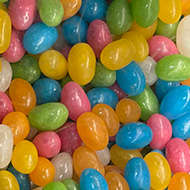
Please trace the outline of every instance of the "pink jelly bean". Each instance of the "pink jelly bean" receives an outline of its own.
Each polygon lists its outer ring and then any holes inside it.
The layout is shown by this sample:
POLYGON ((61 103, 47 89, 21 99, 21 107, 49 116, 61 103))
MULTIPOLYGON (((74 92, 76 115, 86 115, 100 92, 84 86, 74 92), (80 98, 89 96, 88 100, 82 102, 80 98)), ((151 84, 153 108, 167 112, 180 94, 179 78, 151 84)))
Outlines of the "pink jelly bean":
POLYGON ((166 157, 168 161, 170 166, 173 173, 180 172, 184 172, 189 173, 190 171, 190 149, 187 143, 183 140, 179 138, 173 138, 167 143, 166 148, 166 157))
POLYGON ((9 113, 13 111, 13 108, 12 103, 8 96, 3 92, 0 91, 0 123, 1 123, 4 117, 9 113))
POLYGON ((171 139, 172 135, 172 126, 169 120, 164 116, 160 114, 154 114, 148 119, 147 124, 152 130, 153 134, 153 138, 150 144, 150 146, 152 149, 156 149, 161 150, 165 148, 167 142, 171 139))
POLYGON ((97 19, 90 23, 87 33, 87 41, 90 46, 91 46, 94 51, 97 58, 101 57, 100 56, 100 54, 104 47, 111 42, 112 42, 112 39, 111 34, 107 25, 104 21, 97 19))
POLYGON ((68 122, 64 124, 57 132, 57 133, 59 136, 61 140, 61 152, 66 152, 70 154, 71 156, 75 150, 76 149, 80 146, 82 145, 82 141, 79 135, 77 130, 76 125, 74 122, 68 122))
POLYGON ((119 86, 117 82, 116 82, 111 86, 109 88, 114 91, 117 95, 119 100, 123 99, 121 98, 126 98, 127 96, 127 95, 119 86))
POLYGON ((55 156, 60 152, 61 146, 61 141, 59 137, 56 133, 51 131, 46 131, 48 132, 43 132, 39 134, 34 138, 33 142, 36 147, 38 151, 39 156, 42 156, 47 158, 51 158, 55 156))
POLYGON ((9 15, 10 15, 13 27, 18 30, 25 30, 29 28, 33 22, 36 14, 36 0, 11 0, 9 6, 9 15))
POLYGON ((154 36, 148 40, 149 50, 149 55, 157 62, 162 58, 166 56, 174 54, 178 54, 178 51, 176 46, 174 42, 170 39, 164 36, 156 35, 154 36))
POLYGON ((72 47, 70 46, 66 46, 68 47, 64 47, 61 51, 61 52, 64 56, 67 60, 68 58, 68 56, 70 51, 72 47))
POLYGON ((83 113, 92 111, 91 110, 91 105, 89 100, 86 94, 80 85, 74 82, 68 82, 63 88, 61 94, 61 102, 66 106, 69 111, 69 118, 75 121, 77 120, 77 118, 83 113))
POLYGON ((25 54, 25 50, 23 44, 23 37, 24 33, 21 31, 16 30, 13 28, 11 36, 11 41, 9 46, 7 50, 3 53, 3 57, 9 62, 16 62, 20 60, 24 55, 25 54))

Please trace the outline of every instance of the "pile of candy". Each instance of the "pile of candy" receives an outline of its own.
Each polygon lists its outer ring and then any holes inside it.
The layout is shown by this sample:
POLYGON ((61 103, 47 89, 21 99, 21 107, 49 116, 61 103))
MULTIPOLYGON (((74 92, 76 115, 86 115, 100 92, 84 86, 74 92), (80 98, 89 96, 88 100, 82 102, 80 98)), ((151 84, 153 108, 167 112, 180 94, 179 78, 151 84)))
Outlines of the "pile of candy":
POLYGON ((190 190, 190 42, 190 0, 61 0, 0 0, 0 148, 0 190, 99 190, 164 190, 190 190))

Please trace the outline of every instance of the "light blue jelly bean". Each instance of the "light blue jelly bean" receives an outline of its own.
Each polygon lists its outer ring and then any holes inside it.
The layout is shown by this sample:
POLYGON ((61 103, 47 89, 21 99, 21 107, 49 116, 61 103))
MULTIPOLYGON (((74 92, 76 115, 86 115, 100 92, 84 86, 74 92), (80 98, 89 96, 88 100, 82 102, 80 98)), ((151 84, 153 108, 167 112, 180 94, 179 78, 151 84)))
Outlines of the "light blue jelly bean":
POLYGON ((163 152, 161 150, 155 149, 150 152, 156 152, 162 154, 164 156, 165 156, 163 152))
POLYGON ((75 43, 86 42, 87 40, 87 33, 88 25, 81 17, 77 16, 74 16, 68 19, 64 22, 62 30, 64 38, 68 41, 67 42, 71 44, 72 45, 77 44, 75 43))
POLYGON ((160 113, 165 116, 170 120, 174 120, 179 118, 189 112, 190 112, 190 87, 185 85, 183 85, 174 88, 167 93, 163 98, 161 102, 160 109, 160 113))
POLYGON ((43 52, 47 50, 54 44, 58 37, 58 35, 57 31, 55 27, 50 27, 41 22, 39 23, 33 24, 25 33, 23 39, 23 44, 26 51, 32 54, 38 54, 43 52))
POLYGON ((130 189, 133 190, 149 190, 150 188, 150 173, 147 165, 145 161, 141 158, 136 157, 129 160, 125 168, 124 175, 124 177, 128 183, 130 189))
POLYGON ((141 68, 138 64, 133 61, 131 63, 122 69, 116 71, 116 79, 120 87, 127 95, 131 96, 135 96, 141 94, 144 90, 146 85, 145 78, 144 74, 141 68))
POLYGON ((106 16, 106 12, 108 5, 107 1, 105 0, 82 0, 82 4, 80 9, 79 11, 83 18, 85 20, 89 22, 91 22, 96 19, 104 19, 106 16))
POLYGON ((94 88, 90 90, 87 93, 87 95, 91 104, 92 109, 96 104, 101 103, 102 103, 106 104, 110 106, 114 109, 116 105, 118 102, 118 97, 116 93, 112 90, 108 88, 94 88))
POLYGON ((91 168, 86 168, 88 169, 85 169, 82 173, 80 177, 80 190, 108 190, 108 186, 106 181, 104 177, 96 170, 91 168))
POLYGON ((149 144, 152 140, 153 135, 152 132, 151 128, 145 124, 140 122, 133 122, 135 123, 130 123, 123 126, 119 131, 116 136, 116 144, 120 147, 124 149, 128 149, 129 150, 142 148, 149 144))

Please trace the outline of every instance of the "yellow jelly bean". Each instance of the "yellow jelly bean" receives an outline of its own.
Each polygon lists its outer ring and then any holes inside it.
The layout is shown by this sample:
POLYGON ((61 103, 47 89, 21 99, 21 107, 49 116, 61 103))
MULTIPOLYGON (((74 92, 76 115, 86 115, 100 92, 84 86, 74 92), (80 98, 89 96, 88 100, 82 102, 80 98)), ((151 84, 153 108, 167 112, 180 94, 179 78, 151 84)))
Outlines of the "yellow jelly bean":
POLYGON ((126 66, 134 59, 135 52, 135 48, 132 42, 126 39, 122 39, 115 41, 108 44, 102 51, 100 56, 101 62, 105 67, 111 70, 118 70, 125 67, 126 66))
POLYGON ((68 71, 70 76, 72 80, 80 85, 85 85, 89 83, 93 78, 95 74, 96 60, 95 54, 94 53, 92 49, 88 44, 84 43, 79 43, 75 45, 74 45, 70 51, 69 53, 68 60, 68 71))
POLYGON ((158 16, 163 22, 167 24, 171 24, 176 23, 179 19, 181 15, 182 11, 182 7, 181 0, 159 0, 159 14, 158 16))
POLYGON ((0 61, 0 73, 1 71, 1 59, 0 61))
POLYGON ((0 9, 5 10, 3 11, 7 11, 7 7, 2 3, 0 3, 0 9))
POLYGON ((8 49, 10 43, 11 37, 12 26, 11 25, 11 20, 7 12, 1 9, 0 10, 0 54, 4 52, 8 49))

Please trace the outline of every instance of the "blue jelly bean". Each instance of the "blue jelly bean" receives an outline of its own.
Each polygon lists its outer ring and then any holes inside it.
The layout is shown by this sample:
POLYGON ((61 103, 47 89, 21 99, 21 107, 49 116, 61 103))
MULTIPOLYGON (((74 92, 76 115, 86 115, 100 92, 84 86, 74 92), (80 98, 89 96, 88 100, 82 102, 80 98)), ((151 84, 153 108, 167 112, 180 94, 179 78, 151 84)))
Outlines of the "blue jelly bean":
POLYGON ((86 42, 87 40, 87 33, 88 25, 81 17, 77 16, 73 16, 65 21, 62 28, 63 35, 67 42, 71 44, 72 45, 77 44, 75 43, 86 42))
POLYGON ((141 94, 144 90, 146 85, 145 78, 144 74, 141 68, 138 64, 133 61, 131 63, 122 69, 116 71, 116 79, 120 87, 127 95, 131 96, 135 96, 141 94))
POLYGON ((155 149, 150 152, 156 152, 162 154, 164 156, 165 156, 163 152, 161 150, 155 149))
POLYGON ((124 149, 137 149, 142 148, 149 144, 151 141, 153 136, 151 128, 145 124, 140 122, 133 122, 135 123, 130 123, 123 126, 119 131, 116 136, 116 144, 120 147, 124 149))
POLYGON ((47 50, 54 44, 58 37, 58 35, 57 31, 55 27, 50 27, 41 22, 39 23, 33 24, 25 33, 23 39, 23 44, 26 51, 32 54, 38 54, 43 52, 47 50))
POLYGON ((125 168, 124 175, 124 177, 128 183, 130 189, 133 190, 150 190, 150 181, 151 181, 150 177, 150 173, 147 165, 145 161, 141 158, 136 157, 129 160, 125 168))
POLYGON ((56 80, 48 78, 43 78, 38 80, 34 83, 33 88, 35 92, 37 99, 37 103, 38 105, 50 102, 56 102, 60 99, 61 93, 61 87, 59 83, 56 80))
POLYGON ((92 109, 96 104, 101 103, 102 103, 106 104, 110 106, 114 109, 116 105, 118 102, 118 97, 116 93, 112 90, 108 88, 94 88, 90 90, 87 93, 87 95, 91 104, 92 109))
POLYGON ((170 120, 174 120, 179 118, 189 112, 190 112, 190 87, 185 85, 183 85, 174 88, 167 93, 163 98, 160 105, 160 113, 166 117, 170 120))
POLYGON ((166 81, 159 79, 158 79, 156 83, 155 88, 156 95, 159 101, 163 100, 162 99, 165 95, 165 94, 175 87, 180 86, 180 83, 178 82, 172 82, 166 81))
POLYGON ((96 170, 91 168, 86 168, 88 169, 85 169, 82 173, 80 177, 80 190, 108 190, 108 186, 106 181, 104 177, 96 170))
POLYGON ((82 3, 81 7, 79 11, 83 18, 85 20, 89 22, 91 22, 96 19, 105 19, 106 15, 106 11, 108 6, 108 4, 106 0, 83 0, 82 3))

